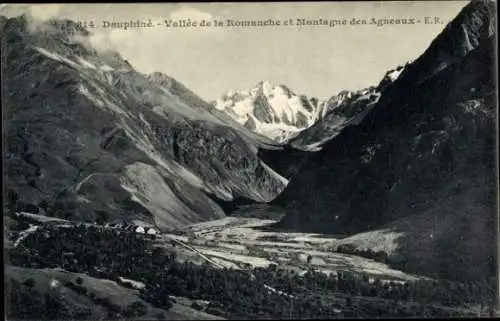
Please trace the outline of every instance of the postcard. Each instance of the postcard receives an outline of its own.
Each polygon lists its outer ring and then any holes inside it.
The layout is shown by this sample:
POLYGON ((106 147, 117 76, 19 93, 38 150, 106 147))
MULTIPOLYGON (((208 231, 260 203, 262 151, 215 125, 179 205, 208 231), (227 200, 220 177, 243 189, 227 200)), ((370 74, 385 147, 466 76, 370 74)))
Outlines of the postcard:
POLYGON ((0 6, 4 187, 4 239, 6 318, 10 320, 146 320, 495 317, 499 312, 498 116, 496 0, 463 1, 271 2, 43 4, 4 4, 0 6))

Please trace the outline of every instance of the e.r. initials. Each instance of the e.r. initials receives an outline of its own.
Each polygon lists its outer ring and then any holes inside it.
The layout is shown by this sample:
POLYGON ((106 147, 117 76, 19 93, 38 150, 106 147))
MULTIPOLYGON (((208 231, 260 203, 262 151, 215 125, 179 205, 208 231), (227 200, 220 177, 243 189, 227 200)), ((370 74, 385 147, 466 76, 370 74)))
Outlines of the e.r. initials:
POLYGON ((427 24, 441 24, 444 22, 438 17, 425 17, 424 19, 424 23, 427 24))

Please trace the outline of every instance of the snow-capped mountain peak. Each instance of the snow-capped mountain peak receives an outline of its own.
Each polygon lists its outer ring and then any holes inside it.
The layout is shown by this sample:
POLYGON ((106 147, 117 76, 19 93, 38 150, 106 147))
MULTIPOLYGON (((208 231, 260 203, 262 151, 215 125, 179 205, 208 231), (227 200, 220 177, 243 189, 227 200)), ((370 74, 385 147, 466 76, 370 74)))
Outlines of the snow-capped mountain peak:
POLYGON ((314 99, 310 99, 302 95, 298 95, 284 85, 275 85, 268 81, 261 81, 252 88, 245 90, 230 90, 214 103, 215 108, 223 111, 248 128, 281 143, 287 141, 302 130, 309 127, 314 124, 323 113, 319 110, 323 108, 324 104, 320 104, 314 99))

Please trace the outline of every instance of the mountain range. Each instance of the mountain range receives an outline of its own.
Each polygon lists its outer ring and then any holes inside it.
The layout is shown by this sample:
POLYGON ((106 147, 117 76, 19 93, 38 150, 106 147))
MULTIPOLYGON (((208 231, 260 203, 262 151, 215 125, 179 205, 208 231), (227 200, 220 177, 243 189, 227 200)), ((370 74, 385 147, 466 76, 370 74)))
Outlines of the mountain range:
POLYGON ((55 20, 35 24, 27 17, 1 18, 2 42, 2 93, 3 99, 7 209, 9 213, 25 212, 100 224, 121 221, 155 226, 164 232, 195 223, 223 218, 241 204, 267 204, 281 208, 286 216, 274 227, 283 230, 335 234, 362 247, 386 251, 392 264, 405 271, 452 279, 467 279, 494 273, 494 262, 496 193, 495 160, 497 97, 495 69, 496 19, 494 2, 474 1, 467 5, 418 58, 389 70, 377 85, 354 91, 341 91, 325 101, 294 93, 286 86, 262 81, 250 90, 231 90, 215 102, 206 102, 181 83, 163 73, 142 74, 116 52, 95 50, 89 40, 90 32, 70 20, 55 20))
POLYGON ((388 71, 379 85, 355 91, 344 90, 324 101, 314 97, 309 98, 304 95, 297 95, 284 85, 274 85, 267 81, 261 81, 253 88, 249 90, 231 90, 212 103, 214 107, 250 130, 268 138, 280 145, 289 145, 299 150, 314 151, 321 149, 321 145, 332 138, 346 126, 360 122, 378 100, 383 89, 396 79, 403 70, 401 65, 397 69, 388 71))
POLYGON ((220 218, 225 214, 216 201, 228 201, 241 197, 260 202, 271 201, 284 187, 288 181, 277 174, 257 157, 258 148, 266 145, 271 141, 253 133, 224 115, 211 110, 205 102, 184 86, 168 76, 158 73, 145 75, 138 72, 116 52, 97 52, 88 41, 89 32, 70 20, 55 20, 33 27, 25 16, 1 20, 1 29, 5 44, 4 60, 11 62, 4 67, 3 110, 7 120, 5 133, 6 145, 5 163, 7 180, 6 189, 11 210, 45 213, 52 216, 99 222, 125 219, 155 225, 162 229, 174 228, 202 220, 220 218))
POLYGON ((224 112, 241 124, 247 128, 271 139, 279 143, 285 143, 301 131, 309 127, 326 114, 328 110, 328 105, 315 99, 293 93, 289 88, 283 85, 274 85, 267 81, 261 81, 253 88, 249 90, 231 90, 213 103, 216 109, 224 112))
POLYGON ((285 208, 287 214, 278 227, 320 232, 327 232, 351 236, 362 232, 368 247, 385 246, 398 266, 405 270, 422 273, 429 273, 448 278, 474 278, 483 275, 494 275, 494 254, 496 241, 496 181, 495 149, 497 102, 495 56, 496 27, 495 4, 489 0, 469 3, 431 44, 420 57, 406 66, 397 79, 381 91, 381 96, 359 124, 345 128, 319 151, 312 155, 284 190, 272 203, 285 208))

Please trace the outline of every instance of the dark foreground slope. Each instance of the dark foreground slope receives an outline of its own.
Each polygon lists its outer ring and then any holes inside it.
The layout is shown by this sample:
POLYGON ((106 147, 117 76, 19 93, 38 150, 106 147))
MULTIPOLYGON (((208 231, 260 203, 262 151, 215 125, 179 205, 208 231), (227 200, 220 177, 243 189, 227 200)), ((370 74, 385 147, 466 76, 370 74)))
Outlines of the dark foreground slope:
POLYGON ((433 42, 425 53, 405 69, 359 126, 350 126, 316 154, 273 203, 286 207, 288 214, 279 225, 295 229, 350 234, 382 228, 396 228, 405 235, 398 240, 398 250, 394 252, 403 267, 422 272, 436 273, 446 277, 475 277, 492 273, 495 238, 496 185, 495 172, 495 124, 497 111, 495 69, 495 4, 489 0, 468 4, 433 42))
POLYGON ((238 196, 261 202, 270 201, 282 190, 286 181, 267 167, 256 155, 259 143, 209 111, 203 101, 185 87, 168 77, 160 74, 144 75, 138 72, 115 52, 98 52, 92 48, 88 32, 70 21, 51 21, 47 23, 36 23, 22 17, 1 20, 3 69, 3 105, 6 151, 5 157, 6 189, 9 199, 8 209, 95 222, 111 221, 117 219, 140 220, 164 229, 200 221, 219 218, 225 213, 212 199, 229 202, 238 196))
POLYGON ((188 262, 184 252, 171 244, 167 235, 151 236, 115 228, 70 222, 47 224, 27 232, 24 227, 29 223, 20 216, 9 223, 11 231, 21 232, 7 241, 6 256, 10 265, 6 265, 6 314, 10 320, 100 320, 205 319, 214 317, 206 314, 218 315, 231 319, 326 319, 348 317, 474 316, 480 313, 474 306, 489 303, 494 287, 481 284, 424 280, 415 280, 404 282, 389 282, 381 275, 370 281, 369 274, 340 270, 329 275, 311 269, 304 274, 272 264, 268 267, 257 267, 251 270, 234 268, 218 268, 199 258, 188 262), (195 311, 190 306, 203 311, 195 311))

